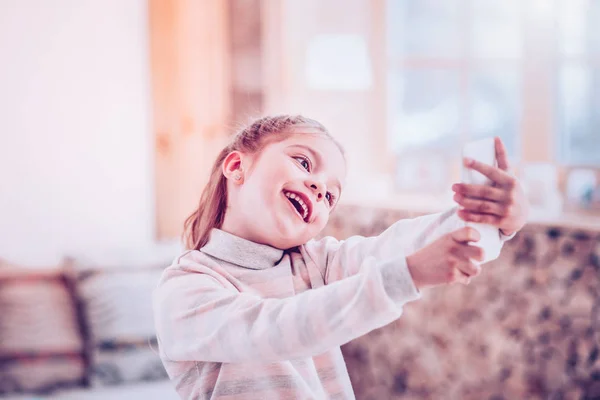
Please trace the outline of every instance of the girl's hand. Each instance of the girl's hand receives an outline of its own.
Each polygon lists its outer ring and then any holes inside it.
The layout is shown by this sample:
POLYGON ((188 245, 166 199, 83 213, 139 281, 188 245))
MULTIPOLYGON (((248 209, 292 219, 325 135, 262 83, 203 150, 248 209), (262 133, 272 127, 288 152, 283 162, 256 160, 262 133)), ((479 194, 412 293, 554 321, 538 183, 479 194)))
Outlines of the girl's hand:
POLYGON ((483 261, 484 255, 482 248, 467 244, 470 242, 477 242, 480 238, 479 232, 470 227, 464 227, 441 237, 432 243, 407 257, 407 265, 415 285, 418 289, 457 282, 465 284, 469 284, 471 277, 477 276, 481 270, 480 266, 470 260, 483 261))
POLYGON ((492 187, 488 186, 458 183, 451 186, 455 193, 454 200, 464 208, 458 211, 458 215, 463 221, 489 224, 498 227, 504 235, 510 235, 522 228, 528 219, 529 205, 523 190, 517 179, 508 173, 509 165, 505 148, 501 140, 496 136, 495 141, 496 156, 498 167, 490 166, 477 161, 465 158, 463 162, 468 167, 478 171, 490 179, 494 183, 492 187))

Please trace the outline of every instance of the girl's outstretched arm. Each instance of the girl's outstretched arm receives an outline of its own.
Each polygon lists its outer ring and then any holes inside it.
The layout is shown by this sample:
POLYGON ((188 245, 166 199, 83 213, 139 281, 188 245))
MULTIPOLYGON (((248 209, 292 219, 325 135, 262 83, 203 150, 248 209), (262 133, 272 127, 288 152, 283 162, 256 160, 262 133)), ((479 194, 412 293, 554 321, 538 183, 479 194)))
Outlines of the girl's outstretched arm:
MULTIPOLYGON (((420 249, 444 235, 465 226, 465 222, 457 215, 458 208, 456 207, 443 212, 410 219, 403 219, 393 224, 380 235, 371 237, 354 236, 342 241, 337 240, 331 237, 311 241, 300 248, 304 258, 313 262, 322 273, 326 285, 352 275, 356 273, 363 260, 367 257, 374 257, 380 260, 390 259, 400 254, 410 255, 420 249)), ((497 258, 505 240, 511 237, 503 235, 499 231, 498 241, 491 246, 484 248, 484 263, 497 258)))
POLYGON ((162 357, 175 361, 245 362, 273 362, 317 355, 385 325, 400 317, 403 305, 419 297, 406 265, 405 255, 398 253, 383 263, 372 257, 365 258, 355 274, 346 279, 284 299, 264 298, 239 291, 221 280, 212 268, 196 263, 181 263, 167 268, 153 296, 155 321, 162 357))

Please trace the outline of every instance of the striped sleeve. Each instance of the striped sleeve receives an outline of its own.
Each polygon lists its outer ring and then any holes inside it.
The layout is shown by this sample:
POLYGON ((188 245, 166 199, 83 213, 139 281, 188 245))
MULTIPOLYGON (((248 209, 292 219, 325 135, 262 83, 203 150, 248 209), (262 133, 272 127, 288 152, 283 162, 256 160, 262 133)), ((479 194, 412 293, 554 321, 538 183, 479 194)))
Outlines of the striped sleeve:
MULTIPOLYGON (((302 247, 303 255, 311 260, 323 272, 325 285, 355 274, 364 259, 371 256, 381 260, 388 260, 397 259, 400 254, 409 255, 429 244, 444 235, 465 226, 465 222, 458 217, 456 207, 441 213, 427 215, 411 219, 404 219, 396 222, 378 236, 368 237, 354 236, 342 241, 327 237, 317 241, 313 240, 302 247)), ((498 256, 503 243, 508 237, 498 234, 498 240, 489 242, 484 250, 486 257, 485 262, 490 261, 498 256)), ((403 268, 404 263, 399 263, 398 268, 403 268)))
POLYGON ((418 297, 407 268, 397 268, 398 263, 404 263, 404 256, 388 262, 378 262, 373 256, 365 259, 359 271, 352 277, 284 299, 266 298, 228 288, 208 273, 192 272, 188 269, 169 267, 155 292, 153 297, 156 327, 162 356, 171 361, 244 362, 273 362, 315 356, 387 324, 400 317, 403 304, 418 297))

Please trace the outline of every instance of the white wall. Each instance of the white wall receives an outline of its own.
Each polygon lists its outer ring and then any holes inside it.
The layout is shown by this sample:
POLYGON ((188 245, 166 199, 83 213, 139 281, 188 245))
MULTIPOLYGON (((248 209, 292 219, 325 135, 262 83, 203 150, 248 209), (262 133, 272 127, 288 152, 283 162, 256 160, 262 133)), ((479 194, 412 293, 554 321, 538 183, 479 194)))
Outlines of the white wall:
POLYGON ((113 259, 145 251, 153 247, 154 225, 152 152, 147 21, 146 0, 1 0, 0 5, 0 258, 28 265, 56 264, 66 253, 113 259))

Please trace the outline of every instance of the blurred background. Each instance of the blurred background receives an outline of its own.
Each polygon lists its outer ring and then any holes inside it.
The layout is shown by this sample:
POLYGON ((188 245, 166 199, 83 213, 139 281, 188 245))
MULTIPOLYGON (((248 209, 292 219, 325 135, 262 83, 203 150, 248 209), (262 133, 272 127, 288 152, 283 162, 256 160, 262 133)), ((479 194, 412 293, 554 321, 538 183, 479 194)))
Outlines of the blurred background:
MULTIPOLYGON (((73 303, 77 312, 63 315, 74 326, 69 360, 79 359, 63 376, 81 375, 77 384, 93 385, 92 370, 106 382, 129 380, 99 362, 95 351, 121 349, 152 339, 151 322, 136 332, 130 318, 140 318, 139 309, 125 312, 115 299, 145 282, 152 287, 154 275, 178 254, 183 221, 196 205, 214 158, 233 133, 257 116, 276 113, 300 113, 321 121, 346 148, 350 174, 337 216, 327 230, 338 237, 358 233, 373 234, 396 219, 452 207, 450 185, 460 179, 461 147, 470 140, 500 135, 508 149, 514 171, 524 185, 533 206, 531 221, 498 269, 501 276, 480 286, 503 291, 541 278, 538 271, 520 275, 512 270, 523 263, 535 266, 564 262, 545 283, 555 282, 561 295, 578 293, 571 279, 591 285, 581 291, 595 296, 597 274, 584 271, 596 271, 600 217, 600 0, 229 0, 0 0, 0 260, 0 290, 16 314, 39 315, 42 292, 73 303), (85 307, 105 307, 109 296, 125 331, 97 333, 92 326, 105 329, 106 320, 88 323, 87 338, 79 337, 81 320, 91 319, 85 307), (28 282, 28 291, 8 289, 10 282, 28 282), (60 279, 49 286, 47 276, 60 279)), ((594 384, 596 341, 571 343, 577 332, 560 330, 564 315, 585 314, 586 329, 595 329, 595 302, 580 300, 576 308, 547 314, 566 338, 553 348, 568 361, 570 353, 589 362, 581 378, 566 372, 536 378, 538 392, 526 385, 529 369, 511 386, 507 383, 517 375, 500 369, 500 386, 478 381, 483 394, 459 379, 455 398, 488 398, 510 387, 515 398, 546 398, 559 392, 568 399, 570 383, 580 396, 594 384)), ((20 323, 10 323, 5 311, 0 328, 4 351, 5 393, 39 389, 40 394, 57 388, 51 379, 26 388, 16 377, 30 373, 39 353, 54 360, 66 347, 60 340, 41 350, 34 347, 43 340, 33 334, 28 345, 6 339, 22 335, 20 323), (33 364, 14 363, 17 358, 33 364)), ((405 371, 359 383, 356 396, 379 398, 436 398, 433 392, 415 385, 405 371)), ((549 305, 547 296, 528 301, 536 312, 571 305, 558 295, 549 305)), ((437 310, 437 300, 430 299, 415 317, 437 310)), ((140 290, 140 308, 149 301, 147 291, 140 290)), ((440 332, 448 331, 449 321, 440 318, 440 332)), ((365 357, 365 350, 349 350, 358 358, 365 357)), ((457 316, 465 304, 456 300, 457 316)))
POLYGON ((600 4, 593 0, 468 1, 294 0, 166 1, 1 1, 0 42, 2 53, 0 107, 3 124, 2 138, 1 255, 12 259, 44 264, 61 258, 65 252, 86 249, 147 248, 180 235, 183 218, 195 207, 212 159, 230 135, 253 118, 267 113, 302 113, 322 121, 348 149, 349 181, 342 200, 349 202, 382 202, 397 206, 438 208, 450 201, 449 184, 459 179, 461 145, 470 140, 498 134, 507 145, 516 172, 538 191, 533 200, 559 217, 563 210, 588 211, 598 207, 598 169, 600 165, 600 4), (569 173, 575 168, 570 204, 568 200, 569 173))

